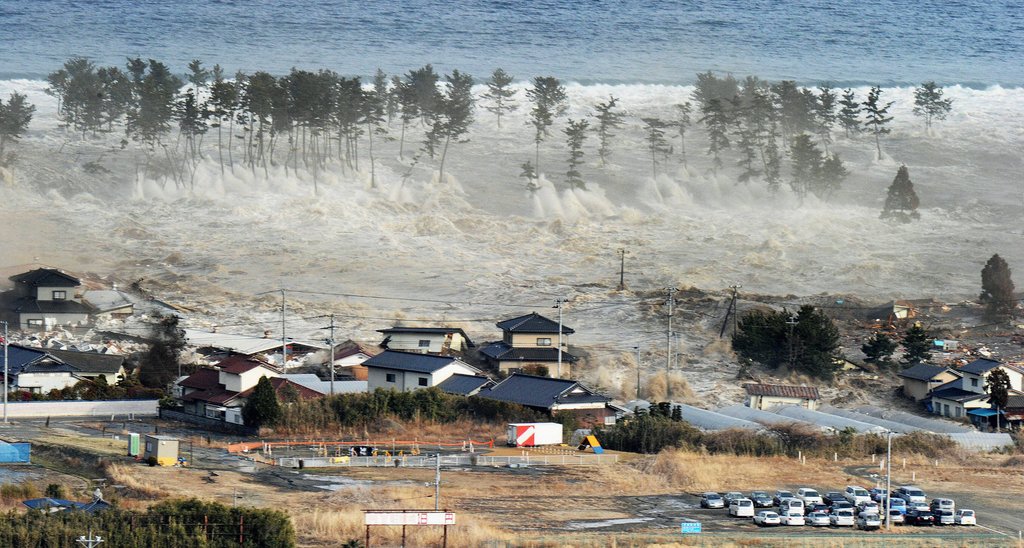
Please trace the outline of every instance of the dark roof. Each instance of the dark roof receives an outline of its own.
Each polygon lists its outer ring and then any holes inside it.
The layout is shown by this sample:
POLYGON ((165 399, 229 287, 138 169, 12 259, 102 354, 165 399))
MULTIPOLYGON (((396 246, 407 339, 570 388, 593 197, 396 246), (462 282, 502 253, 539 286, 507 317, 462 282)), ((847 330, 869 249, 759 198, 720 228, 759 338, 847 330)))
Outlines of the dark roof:
POLYGON ((91 513, 110 508, 111 504, 101 499, 91 501, 87 503, 81 503, 68 500, 45 497, 43 498, 31 499, 23 501, 23 504, 34 510, 46 510, 55 509, 59 511, 82 511, 91 513))
MULTIPOLYGON (((499 322, 495 325, 504 331, 516 333, 549 333, 558 334, 559 330, 559 323, 534 312, 527 315, 499 322)), ((574 330, 562 324, 562 334, 573 334, 574 330)))
POLYGON ((450 377, 437 386, 439 389, 448 393, 467 396, 475 394, 480 390, 494 383, 485 376, 455 374, 450 377))
POLYGON ((94 309, 87 305, 77 301, 71 300, 39 300, 35 298, 19 298, 12 303, 11 309, 15 312, 22 313, 80 314, 89 315, 94 309))
MULTIPOLYGON (((482 354, 495 360, 504 361, 519 361, 558 362, 558 352, 556 348, 546 347, 515 347, 503 342, 496 342, 488 345, 480 350, 482 354)), ((573 363, 579 360, 577 357, 563 350, 562 355, 562 361, 568 363, 573 363)))
POLYGON ((227 357, 220 361, 216 364, 222 371, 235 374, 241 374, 262 366, 263 367, 276 371, 276 367, 269 363, 251 356, 236 354, 227 357))
POLYGON ((93 352, 81 352, 51 349, 46 351, 50 354, 86 373, 97 373, 112 374, 120 372, 125 360, 125 356, 112 354, 101 354, 93 352))
POLYGON ((24 273, 12 276, 8 279, 17 283, 21 283, 33 286, 66 287, 76 287, 82 284, 79 279, 55 269, 47 268, 41 268, 24 273))
MULTIPOLYGON (((283 395, 285 387, 292 386, 297 392, 300 399, 315 399, 323 396, 324 394, 284 378, 277 377, 268 379, 279 398, 283 395)), ((237 397, 244 398, 248 397, 255 390, 255 386, 237 394, 237 397)))
POLYGON ((798 398, 816 400, 820 398, 817 387, 787 385, 763 384, 758 384, 747 384, 742 385, 749 395, 761 396, 782 397, 798 398))
POLYGON ((114 374, 119 372, 126 358, 119 355, 28 347, 11 344, 8 347, 8 366, 10 374, 15 375, 23 372, 72 372, 114 374))
POLYGON ((463 329, 459 328, 445 327, 411 327, 398 326, 390 328, 377 330, 377 331, 384 334, 403 333, 441 334, 444 335, 451 333, 458 333, 465 339, 467 346, 471 347, 475 346, 463 329))
POLYGON ((218 387, 219 383, 219 371, 213 369, 201 368, 178 383, 179 386, 201 390, 206 390, 218 387))
POLYGON ((365 366, 424 373, 432 373, 456 361, 455 357, 414 353, 391 350, 387 350, 369 359, 361 364, 365 366))
POLYGON ((987 359, 983 358, 979 358, 959 368, 960 371, 974 374, 981 375, 1003 364, 996 360, 987 359))
POLYGON ((1024 395, 1010 395, 1007 399, 1007 403, 1006 407, 1009 409, 1015 409, 1024 408, 1024 395))
POLYGON ((515 373, 487 390, 483 390, 477 395, 486 398, 509 402, 531 407, 550 409, 558 403, 611 402, 610 398, 599 395, 585 387, 577 381, 544 377, 515 373))
POLYGON ((931 397, 936 398, 959 402, 964 402, 980 398, 987 397, 987 395, 982 393, 968 391, 957 387, 952 387, 944 388, 940 387, 933 390, 930 395, 931 397))
POLYGON ((916 380, 929 381, 939 374, 947 370, 947 367, 922 363, 918 363, 899 372, 897 376, 916 380))

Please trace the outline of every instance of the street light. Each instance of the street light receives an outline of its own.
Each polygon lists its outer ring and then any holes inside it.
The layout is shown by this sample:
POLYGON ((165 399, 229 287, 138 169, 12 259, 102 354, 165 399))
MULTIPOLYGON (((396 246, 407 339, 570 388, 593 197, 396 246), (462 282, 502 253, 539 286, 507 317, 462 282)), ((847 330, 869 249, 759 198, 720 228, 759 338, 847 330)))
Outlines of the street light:
POLYGON ((4 384, 3 407, 3 421, 6 425, 8 422, 8 394, 9 390, 8 385, 8 344, 8 321, 0 321, 3 325, 3 346, 4 368, 4 384))

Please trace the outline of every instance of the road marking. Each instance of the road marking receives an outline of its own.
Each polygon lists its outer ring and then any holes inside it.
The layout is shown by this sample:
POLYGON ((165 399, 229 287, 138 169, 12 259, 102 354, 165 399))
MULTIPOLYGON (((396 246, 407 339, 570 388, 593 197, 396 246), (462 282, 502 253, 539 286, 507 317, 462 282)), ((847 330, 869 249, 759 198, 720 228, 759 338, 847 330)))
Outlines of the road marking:
POLYGON ((1012 535, 983 525, 976 525, 976 528, 977 527, 988 530, 1001 535, 1009 537, 1012 537, 1012 535))

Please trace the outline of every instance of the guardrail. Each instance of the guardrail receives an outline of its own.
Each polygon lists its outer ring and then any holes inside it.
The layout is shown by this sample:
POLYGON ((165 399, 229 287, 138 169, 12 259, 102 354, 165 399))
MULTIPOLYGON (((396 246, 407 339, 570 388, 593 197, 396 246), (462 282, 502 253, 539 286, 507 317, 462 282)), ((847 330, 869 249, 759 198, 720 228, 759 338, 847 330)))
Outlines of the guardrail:
MULTIPOLYGON (((617 463, 618 455, 579 454, 575 455, 507 456, 470 455, 441 456, 441 466, 559 466, 603 465, 617 463)), ((299 458, 295 457, 282 457, 273 460, 278 466, 294 468, 366 467, 436 467, 436 457, 423 455, 398 455, 394 456, 348 456, 299 458)))

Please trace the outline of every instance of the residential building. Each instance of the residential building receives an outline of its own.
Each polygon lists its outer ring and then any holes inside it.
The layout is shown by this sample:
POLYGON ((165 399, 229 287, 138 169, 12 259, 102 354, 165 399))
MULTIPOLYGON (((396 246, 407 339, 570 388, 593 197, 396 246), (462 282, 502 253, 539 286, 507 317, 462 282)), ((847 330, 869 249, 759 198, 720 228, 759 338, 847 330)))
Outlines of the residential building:
POLYGON ((334 355, 334 364, 336 375, 362 381, 368 381, 368 369, 362 364, 368 359, 378 354, 380 351, 358 343, 352 340, 348 340, 335 346, 334 355))
POLYGON ((478 397, 519 404, 552 415, 559 413, 568 413, 574 415, 581 428, 614 424, 618 410, 611 403, 611 399, 592 390, 577 381, 568 379, 559 379, 518 373, 514 373, 491 388, 478 392, 478 397))
POLYGON ((437 386, 439 389, 447 393, 465 396, 471 396, 476 395, 481 391, 494 386, 494 382, 488 377, 481 375, 476 375, 454 374, 437 386))
POLYGON ((125 376, 125 356, 90 352, 37 348, 11 344, 8 347, 8 371, 10 386, 15 390, 22 390, 33 393, 46 394, 53 390, 59 390, 73 386, 83 380, 95 381, 101 376, 108 385, 114 385, 125 376))
POLYGON ((758 384, 747 384, 743 386, 748 396, 747 406, 753 409, 768 410, 776 406, 796 405, 812 410, 816 409, 820 395, 817 387, 756 383, 758 384))
POLYGON ((398 391, 410 391, 439 385, 455 374, 472 375, 481 374, 480 370, 454 357, 387 350, 367 360, 363 364, 368 369, 368 390, 372 391, 378 388, 391 389, 398 391))
POLYGON ((918 402, 929 399, 932 391, 939 386, 961 378, 961 374, 947 367, 922 363, 918 363, 901 371, 896 375, 902 379, 902 390, 904 395, 918 402))
POLYGON ((930 398, 931 412, 953 418, 967 418, 970 411, 977 409, 989 409, 987 386, 987 378, 995 369, 1000 369, 1006 373, 1010 381, 1010 395, 1021 394, 1024 372, 1018 367, 987 358, 979 358, 955 370, 962 378, 955 379, 934 388, 930 398))
MULTIPOLYGON (((218 360, 224 357, 234 355, 241 355, 274 359, 275 363, 279 362, 281 350, 283 344, 280 338, 263 337, 185 329, 184 333, 185 341, 194 353, 193 357, 194 363, 216 364, 218 360)), ((327 345, 309 341, 301 341, 290 339, 286 341, 289 360, 293 360, 295 356, 308 354, 315 351, 326 350, 327 345)))
POLYGON ((571 365, 579 359, 565 350, 568 345, 568 336, 574 333, 573 329, 534 312, 530 314, 503 321, 495 325, 503 331, 502 341, 489 344, 480 351, 490 366, 502 373, 523 373, 560 378, 571 378, 571 365), (559 333, 560 329, 562 349, 559 353, 559 333))
POLYGON ((385 349, 401 351, 443 355, 462 354, 475 346, 463 330, 459 328, 443 327, 403 327, 397 326, 377 331, 385 335, 385 339, 379 345, 385 349))
POLYGON ((3 294, 3 306, 10 321, 26 330, 38 330, 51 329, 58 326, 83 326, 88 324, 93 309, 81 301, 81 280, 57 269, 47 268, 40 268, 8 278, 15 283, 14 289, 3 294))

